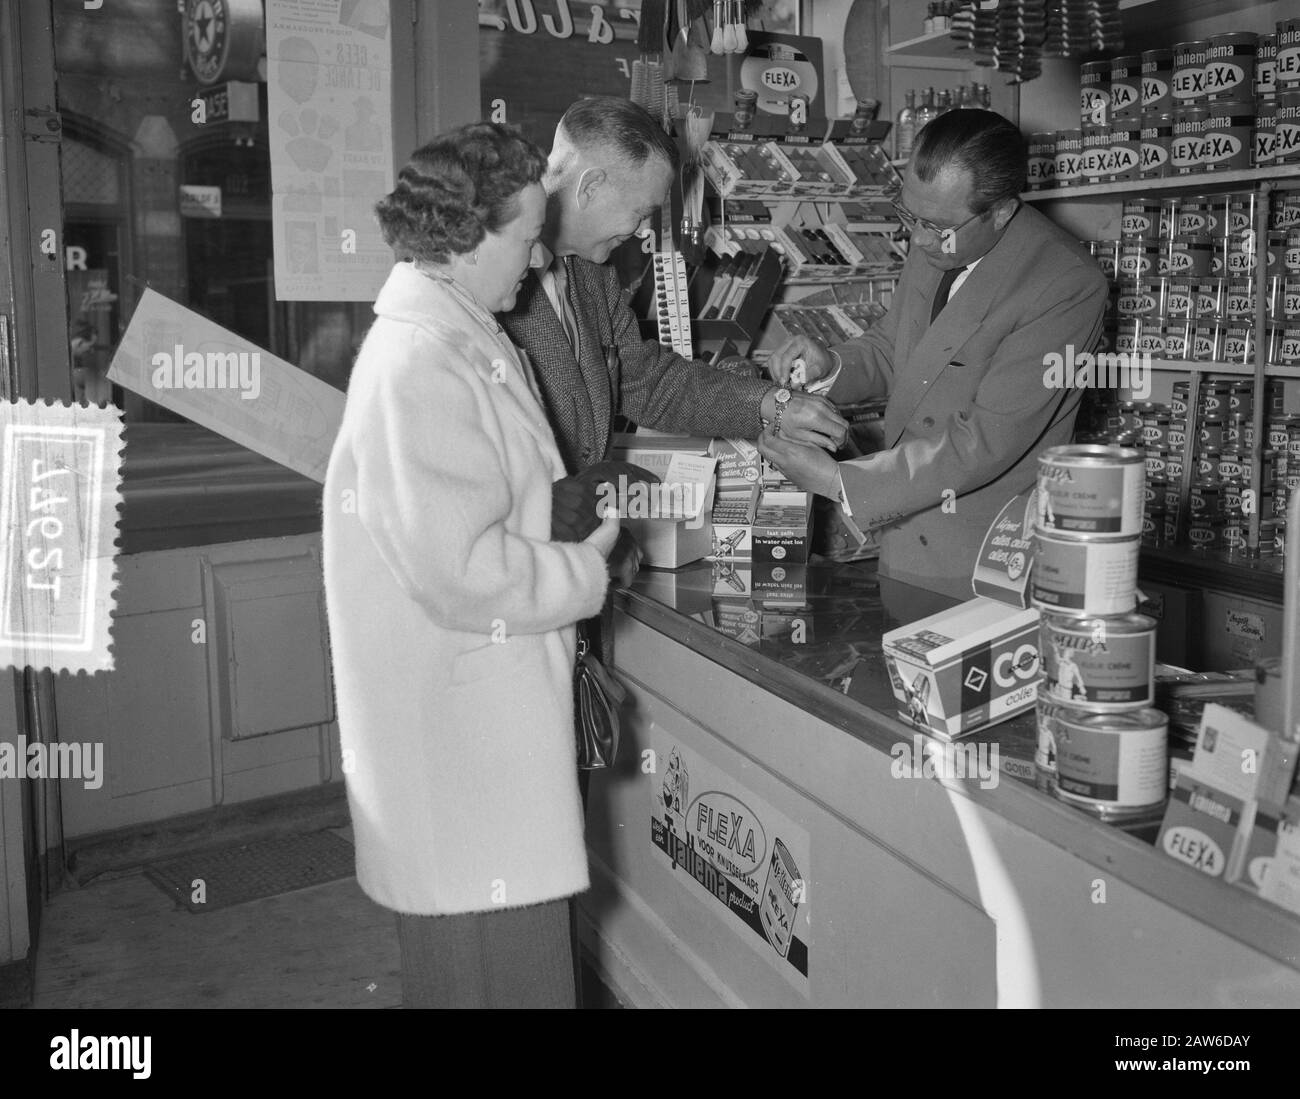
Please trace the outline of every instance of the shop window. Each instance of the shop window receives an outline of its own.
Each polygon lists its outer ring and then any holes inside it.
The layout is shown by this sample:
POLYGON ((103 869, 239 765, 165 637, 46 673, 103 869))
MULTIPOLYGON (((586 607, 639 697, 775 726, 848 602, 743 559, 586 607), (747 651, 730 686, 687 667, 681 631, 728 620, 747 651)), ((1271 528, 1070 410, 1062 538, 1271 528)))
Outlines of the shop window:
POLYGON ((319 486, 109 381, 107 368, 146 286, 343 390, 358 348, 373 319, 370 302, 283 302, 276 299, 273 272, 272 208, 266 86, 246 70, 242 82, 256 89, 256 120, 215 118, 196 125, 192 104, 201 87, 184 60, 183 22, 175 0, 117 0, 90 12, 79 2, 54 0, 57 107, 63 123, 60 165, 74 400, 121 406, 127 426, 122 543, 127 552, 319 529, 319 486), (220 216, 206 216, 182 203, 182 188, 193 186, 221 189, 220 216))

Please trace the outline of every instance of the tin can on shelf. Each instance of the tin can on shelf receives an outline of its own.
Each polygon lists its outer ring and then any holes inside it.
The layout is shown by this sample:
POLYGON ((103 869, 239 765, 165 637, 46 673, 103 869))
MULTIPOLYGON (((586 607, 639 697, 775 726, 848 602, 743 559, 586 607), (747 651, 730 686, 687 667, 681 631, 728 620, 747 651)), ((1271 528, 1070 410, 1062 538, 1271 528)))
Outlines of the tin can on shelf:
POLYGON ((1250 320, 1241 319, 1228 322, 1224 329, 1221 361, 1225 362, 1245 365, 1252 362, 1254 353, 1253 324, 1250 320))
POLYGON ((1282 319, 1292 319, 1300 316, 1300 274, 1291 273, 1284 280, 1269 278, 1268 283, 1270 292, 1268 301, 1270 305, 1269 314, 1282 319))
POLYGON ((1275 64, 1275 81, 1279 92, 1300 87, 1300 18, 1289 18, 1278 22, 1276 31, 1277 49, 1275 64))
POLYGON ((1281 263, 1286 272, 1293 273, 1300 275, 1300 229, 1288 232, 1284 239, 1284 245, 1281 263))
POLYGON ((1254 386, 1252 381, 1234 381, 1229 384, 1229 391, 1228 414, 1234 416, 1248 417, 1253 413, 1254 399, 1254 386))
POLYGON ((1057 188, 1076 186, 1082 182, 1081 170, 1082 150, 1082 131, 1078 129, 1058 131, 1056 135, 1055 154, 1055 180, 1057 188))
POLYGON ((1171 91, 1175 104, 1205 103, 1204 70, 1208 40, 1196 40, 1174 44, 1173 49, 1173 69, 1171 83, 1171 91))
POLYGON ((1226 208, 1226 223, 1224 230, 1229 238, 1239 242, 1239 246, 1253 252, 1258 202, 1258 196, 1253 192, 1235 192, 1223 196, 1226 208))
POLYGON ((1027 184, 1029 190, 1039 190, 1050 189, 1055 185, 1056 169, 1056 133, 1052 131, 1031 134, 1028 141, 1028 165, 1027 184))
POLYGON ((1143 51, 1140 55, 1141 79, 1141 108, 1143 112, 1168 113, 1173 105, 1172 90, 1173 50, 1166 48, 1143 51))
POLYGON ((1108 167, 1105 173, 1106 177, 1116 182, 1129 182, 1137 179, 1139 173, 1141 134, 1142 124, 1140 118, 1119 119, 1111 123, 1109 131, 1108 167))
POLYGON ((1144 466, 1144 456, 1136 449, 1087 445, 1050 447, 1038 457, 1038 529, 1053 535, 1075 535, 1117 537, 1135 537, 1141 530, 1144 466))
POLYGON ((1195 312, 1195 300, 1194 283, 1174 277, 1167 278, 1164 299, 1164 314, 1171 319, 1193 318, 1195 312))
POLYGON ((1144 407, 1142 415, 1142 439, 1144 447, 1162 450, 1168 446, 1167 440, 1172 417, 1169 407, 1152 403, 1144 407))
POLYGON ((1211 124, 1209 106, 1205 104, 1188 104, 1175 108, 1170 153, 1171 176, 1199 173, 1205 168, 1204 148, 1211 124))
POLYGON ((1292 89, 1278 92, 1274 147, 1274 166, 1300 162, 1300 86, 1292 89))
MULTIPOLYGON (((1171 493, 1176 497, 1181 496, 1181 484, 1184 468, 1182 453, 1180 449, 1171 449, 1169 456, 1166 461, 1166 477, 1171 486, 1171 493)), ((1178 499, 1174 499, 1170 505, 1170 510, 1177 510, 1178 499)), ((1171 445, 1174 431, 1171 426, 1171 445)), ((1185 426, 1182 430, 1185 438, 1185 426)))
POLYGON ((1186 317, 1164 317, 1163 331, 1164 357, 1172 361, 1189 361, 1193 344, 1194 322, 1186 317))
POLYGON ((1199 362, 1219 362, 1222 338, 1222 323, 1216 316, 1197 317, 1193 333, 1191 360, 1199 362))
POLYGON ((1157 237, 1158 233, 1161 204, 1160 200, 1148 198, 1129 198, 1124 201, 1121 214, 1121 239, 1143 241, 1157 237))
POLYGON ((1300 319, 1294 317, 1275 327, 1275 331, 1271 332, 1270 347, 1268 363, 1278 366, 1300 366, 1300 319))
POLYGON ((1248 279, 1228 280, 1225 290, 1223 302, 1223 315, 1228 318, 1253 318, 1255 309, 1254 283, 1248 279))
POLYGON ((1081 127, 1096 126, 1101 127, 1108 126, 1110 122, 1110 61, 1086 62, 1080 66, 1080 119, 1081 127))
MULTIPOLYGON (((1225 487, 1223 499, 1223 506, 1226 511, 1234 507, 1230 491, 1226 487, 1229 482, 1240 481, 1243 475, 1243 464, 1241 452, 1236 447, 1224 449, 1219 456, 1217 470, 1218 479, 1225 487)), ((1238 491, 1235 507, 1240 507, 1240 496, 1238 491)))
POLYGON ((1113 280, 1117 277, 1119 260, 1123 242, 1119 240, 1099 240, 1092 242, 1092 251, 1104 276, 1109 280, 1113 280))
POLYGON ((1137 604, 1136 585, 1139 543, 1135 538, 1085 541, 1059 538, 1037 531, 1034 569, 1031 575, 1031 600, 1033 604, 1054 614, 1087 616, 1131 614, 1137 604))
POLYGON ((1138 169, 1139 178, 1146 179, 1164 178, 1170 174, 1170 156, 1173 137, 1173 114, 1143 113, 1140 124, 1138 151, 1139 164, 1138 169))
POLYGON ((1270 95, 1256 100, 1252 159, 1251 163, 1255 167, 1272 167, 1276 159, 1276 132, 1278 103, 1275 95, 1270 95))
POLYGON ((1198 416, 1217 417, 1221 418, 1227 415, 1230 396, 1231 379, 1215 376, 1205 376, 1199 393, 1197 410, 1198 416))
POLYGON ((1140 118, 1142 107, 1141 85, 1142 79, 1142 60, 1140 55, 1127 55, 1114 58, 1110 61, 1109 96, 1111 121, 1136 119, 1140 118))
POLYGON ((1117 315, 1122 318, 1126 317, 1159 315, 1164 314, 1168 289, 1168 279, 1157 278, 1120 284, 1116 301, 1117 315))
POLYGON ((1275 555, 1276 548, 1275 544, 1277 533, 1277 524, 1275 519, 1269 518, 1260 520, 1258 549, 1260 557, 1271 557, 1275 555))
POLYGON ((1210 414, 1201 419, 1198 431, 1198 446, 1202 454, 1209 452, 1221 450, 1224 444, 1225 428, 1225 420, 1220 414, 1210 414))
MULTIPOLYGON (((1172 454, 1180 457, 1185 446, 1187 435, 1187 423, 1185 418, 1176 418, 1177 413, 1171 413, 1171 419, 1166 436, 1167 444, 1172 454)), ((1172 479, 1175 475, 1169 472, 1167 463, 1167 474, 1172 479)), ((1181 466, 1177 472, 1177 476, 1181 478, 1181 466)))
POLYGON ((1217 449, 1206 449, 1200 448, 1197 453, 1194 470, 1194 483, 1203 482, 1217 482, 1217 470, 1220 453, 1217 449))
POLYGON ((1208 318, 1219 318, 1223 316, 1227 282, 1224 278, 1213 277, 1197 281, 1195 285, 1195 315, 1197 319, 1208 318))
POLYGON ((1258 36, 1249 32, 1228 32, 1210 36, 1207 43, 1205 64, 1201 74, 1207 99, 1242 100, 1254 97, 1255 72, 1258 36))
POLYGON ((1121 280, 1139 280, 1157 276, 1162 252, 1161 246, 1156 242, 1131 240, 1121 243, 1117 261, 1115 277, 1121 280))
POLYGON ((1103 182, 1111 177, 1109 150, 1111 142, 1110 127, 1106 126, 1085 126, 1083 131, 1082 150, 1080 168, 1082 180, 1085 184, 1103 182))
POLYGON ((1188 542, 1193 550, 1206 553, 1214 552, 1222 548, 1224 544, 1223 534, 1224 519, 1194 518, 1188 524, 1188 542))
POLYGON ((1144 615, 1132 614, 1098 617, 1068 617, 1045 611, 1040 623, 1040 651, 1044 676, 1043 690, 1047 699, 1099 711, 1117 711, 1150 704, 1154 700, 1155 620, 1144 615))
POLYGON ((1044 753, 1055 756, 1054 792, 1060 800, 1104 820, 1118 820, 1157 812, 1167 799, 1168 777, 1168 724, 1165 714, 1150 707, 1120 713, 1100 713, 1040 702, 1038 716, 1040 745, 1046 741, 1051 747, 1044 753))
POLYGON ((1250 167, 1254 130, 1256 119, 1254 102, 1222 99, 1212 101, 1209 106, 1209 124, 1205 132, 1199 158, 1202 172, 1240 171, 1250 167))
POLYGON ((1157 271, 1170 277, 1196 278, 1214 275, 1215 240, 1197 236, 1177 236, 1164 245, 1157 261, 1157 271))
POLYGON ((1260 34, 1257 41, 1255 72, 1253 88, 1256 97, 1271 96, 1277 92, 1276 77, 1277 37, 1275 33, 1260 34))
MULTIPOLYGON (((1147 485, 1153 480, 1165 479, 1168 456, 1168 451, 1158 448, 1144 448, 1144 468, 1145 474, 1144 481, 1147 485)), ((1149 502, 1144 490, 1143 501, 1145 507, 1149 502)))
POLYGON ((1137 354, 1159 359, 1166 357, 1165 346, 1166 325, 1164 317, 1159 314, 1145 317, 1136 318, 1139 327, 1135 347, 1137 354))
POLYGON ((1174 382, 1171 391, 1171 414, 1173 418, 1185 420, 1188 412, 1188 401, 1190 390, 1190 382, 1184 378, 1174 382))
POLYGON ((1216 196, 1204 195, 1188 196, 1180 202, 1172 236, 1185 238, 1202 237, 1209 238, 1217 235, 1219 227, 1219 204, 1216 200, 1216 196))
POLYGON ((1269 221, 1269 230, 1273 232, 1287 232, 1300 226, 1300 190, 1277 190, 1271 195, 1269 221))

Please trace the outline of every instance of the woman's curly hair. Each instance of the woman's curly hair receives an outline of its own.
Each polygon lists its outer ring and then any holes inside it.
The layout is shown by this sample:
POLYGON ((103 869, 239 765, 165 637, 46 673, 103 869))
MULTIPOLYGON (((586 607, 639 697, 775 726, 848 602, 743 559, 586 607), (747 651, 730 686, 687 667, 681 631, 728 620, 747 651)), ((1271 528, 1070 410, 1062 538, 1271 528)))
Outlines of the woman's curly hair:
POLYGON ((452 256, 474 251, 489 231, 497 231, 517 215, 516 195, 529 184, 539 182, 546 167, 546 156, 514 127, 478 121, 446 132, 415 151, 398 176, 397 186, 374 207, 385 239, 400 259, 444 263, 452 256))

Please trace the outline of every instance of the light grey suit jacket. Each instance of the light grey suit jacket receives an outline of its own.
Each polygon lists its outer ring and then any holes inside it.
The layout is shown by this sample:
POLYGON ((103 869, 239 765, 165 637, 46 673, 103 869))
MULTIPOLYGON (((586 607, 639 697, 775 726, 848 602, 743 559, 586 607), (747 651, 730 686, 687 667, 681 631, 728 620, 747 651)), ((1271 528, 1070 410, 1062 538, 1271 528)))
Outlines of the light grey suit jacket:
POLYGON ((1081 390, 1050 388, 1044 382, 1047 354, 1092 351, 1101 331, 1107 284, 1097 265, 1078 243, 1031 207, 1023 207, 931 326, 929 317, 941 274, 918 249, 908 257, 889 313, 863 337, 835 347, 845 364, 829 395, 837 404, 887 395, 884 451, 839 464, 845 491, 856 524, 880 529, 881 574, 963 598, 971 598, 970 575, 985 531, 1009 499, 1035 485, 1037 455, 1045 448, 1070 442, 1081 390))

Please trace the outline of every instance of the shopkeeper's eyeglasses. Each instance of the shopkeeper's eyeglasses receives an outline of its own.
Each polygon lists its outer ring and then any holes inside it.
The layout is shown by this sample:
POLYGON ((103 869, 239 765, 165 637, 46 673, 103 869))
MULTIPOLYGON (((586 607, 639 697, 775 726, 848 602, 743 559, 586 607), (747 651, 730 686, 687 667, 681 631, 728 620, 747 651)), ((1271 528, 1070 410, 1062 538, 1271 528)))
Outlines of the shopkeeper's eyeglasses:
POLYGON ((906 231, 913 232, 919 226, 941 239, 947 236, 954 236, 973 221, 984 217, 992 211, 987 210, 972 216, 956 226, 941 226, 915 215, 901 203, 901 190, 896 190, 889 197, 893 210, 906 231))

